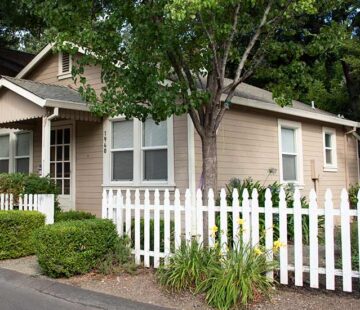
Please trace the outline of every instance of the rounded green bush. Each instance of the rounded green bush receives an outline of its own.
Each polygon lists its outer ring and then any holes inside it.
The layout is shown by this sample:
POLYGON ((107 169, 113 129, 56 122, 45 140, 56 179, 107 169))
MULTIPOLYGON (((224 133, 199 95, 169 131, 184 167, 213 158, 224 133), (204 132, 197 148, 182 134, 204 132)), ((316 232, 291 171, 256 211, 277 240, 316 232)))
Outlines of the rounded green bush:
POLYGON ((80 220, 93 219, 97 218, 92 214, 88 212, 80 211, 74 211, 72 210, 70 211, 65 212, 61 211, 55 212, 55 219, 54 217, 55 222, 69 221, 72 220, 80 220))
POLYGON ((34 234, 36 253, 40 267, 45 274, 51 277, 70 277, 74 275, 87 273, 97 266, 99 261, 103 259, 105 255, 114 250, 118 237, 115 225, 110 220, 93 219, 81 221, 66 221, 57 223, 51 226, 47 226, 39 230, 34 234))
POLYGON ((0 260, 5 259, 16 258, 31 255, 35 253, 32 237, 33 232, 39 228, 45 226, 45 216, 39 212, 33 211, 0 211, 0 260))

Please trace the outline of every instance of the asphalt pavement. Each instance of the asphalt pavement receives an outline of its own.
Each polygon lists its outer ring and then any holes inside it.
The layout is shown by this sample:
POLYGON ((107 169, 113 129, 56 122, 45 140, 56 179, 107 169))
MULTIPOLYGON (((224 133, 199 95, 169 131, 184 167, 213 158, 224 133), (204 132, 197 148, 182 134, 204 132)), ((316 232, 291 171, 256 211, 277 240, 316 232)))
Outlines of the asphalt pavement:
POLYGON ((39 277, 30 276, 19 273, 15 271, 0 268, 0 310, 85 310, 102 309, 111 310, 115 309, 122 310, 162 310, 167 309, 161 307, 137 302, 113 296, 86 290, 39 277))

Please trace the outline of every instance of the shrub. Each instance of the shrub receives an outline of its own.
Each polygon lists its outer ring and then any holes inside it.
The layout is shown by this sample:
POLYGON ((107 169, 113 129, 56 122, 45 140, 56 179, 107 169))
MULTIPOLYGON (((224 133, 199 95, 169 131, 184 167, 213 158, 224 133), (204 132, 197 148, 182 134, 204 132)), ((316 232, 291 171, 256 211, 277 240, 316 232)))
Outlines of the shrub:
POLYGON ((45 216, 39 212, 31 211, 0 211, 0 260, 5 259, 16 258, 34 254, 35 250, 32 238, 31 237, 32 233, 37 229, 45 225, 45 216))
POLYGON ((88 272, 97 266, 102 259, 115 248, 118 237, 115 225, 110 220, 91 219, 82 221, 67 221, 57 223, 51 226, 47 226, 37 231, 35 234, 36 253, 40 267, 45 274, 51 277, 69 277, 78 274, 83 274, 88 272))
POLYGON ((131 247, 131 241, 127 236, 119 238, 115 245, 114 249, 107 254, 100 263, 98 267, 99 272, 105 275, 113 274, 117 274, 124 271, 131 273, 135 271, 137 267, 132 260, 131 247))
MULTIPOLYGON (((351 235, 351 250, 352 268, 356 270, 356 269, 359 265, 359 254, 358 237, 359 239, 358 230, 358 220, 355 220, 351 225, 350 229, 351 235)), ((336 244, 337 244, 340 249, 341 247, 341 230, 342 229, 338 228, 336 234, 336 244)), ((341 270, 342 266, 342 262, 341 253, 340 254, 340 258, 339 256, 336 262, 336 267, 340 268, 341 270)))
MULTIPOLYGON (((252 178, 248 178, 242 181, 239 179, 235 178, 230 180, 229 184, 226 185, 226 197, 228 205, 232 206, 232 194, 235 187, 238 191, 240 205, 242 202, 242 195, 245 188, 248 189, 250 197, 254 187, 258 192, 258 199, 260 207, 265 205, 265 193, 267 188, 271 190, 273 206, 278 206, 280 200, 279 196, 281 185, 279 182, 275 182, 267 187, 261 185, 259 181, 253 181, 252 178)), ((303 240, 307 245, 309 241, 309 218, 307 215, 303 215, 302 224, 303 240)), ((284 188, 286 196, 287 208, 293 208, 293 199, 294 187, 289 185, 284 188)), ((288 238, 291 242, 294 238, 294 219, 293 215, 288 215, 287 224, 288 238)), ((279 234, 279 218, 278 214, 273 214, 274 234, 274 238, 278 240, 279 234)), ((229 240, 232 240, 232 214, 229 214, 228 219, 228 230, 229 234, 228 236, 229 240)), ((262 232, 265 228, 265 216, 263 213, 259 215, 260 229, 262 232)), ((319 216, 319 228, 320 234, 323 230, 324 224, 324 217, 319 216)), ((309 206, 305 197, 301 197, 301 202, 302 208, 308 208, 309 206)), ((217 216, 216 221, 218 227, 220 223, 220 216, 217 216)))
POLYGON ((218 250, 204 248, 195 241, 193 241, 188 247, 184 242, 181 246, 169 260, 169 263, 166 267, 162 266, 157 270, 157 276, 159 283, 172 291, 179 291, 196 288, 200 283, 206 279, 208 272, 212 265, 220 267, 219 256, 218 250))
POLYGON ((272 285, 272 281, 266 277, 266 272, 271 270, 275 267, 273 263, 266 262, 266 253, 261 252, 259 249, 254 249, 248 246, 242 245, 239 251, 228 251, 226 255, 222 258, 221 264, 214 264, 208 269, 206 278, 198 285, 197 291, 205 293, 205 297, 208 304, 219 309, 229 309, 238 304, 245 306, 264 295, 268 295, 272 285))
POLYGON ((351 208, 357 209, 357 203, 358 201, 357 196, 358 192, 360 189, 360 184, 358 183, 351 185, 348 191, 349 196, 349 200, 351 208))
POLYGON ((72 220, 80 220, 93 219, 97 218, 92 214, 87 212, 81 211, 75 211, 71 210, 66 212, 60 211, 55 212, 55 216, 54 218, 55 222, 69 221, 72 220))
POLYGON ((58 194, 58 189, 55 182, 49 177, 41 177, 35 174, 26 175, 21 173, 12 173, 10 174, 0 174, 0 192, 5 193, 14 194, 15 204, 18 200, 19 195, 26 194, 55 194, 55 209, 59 209, 58 194))

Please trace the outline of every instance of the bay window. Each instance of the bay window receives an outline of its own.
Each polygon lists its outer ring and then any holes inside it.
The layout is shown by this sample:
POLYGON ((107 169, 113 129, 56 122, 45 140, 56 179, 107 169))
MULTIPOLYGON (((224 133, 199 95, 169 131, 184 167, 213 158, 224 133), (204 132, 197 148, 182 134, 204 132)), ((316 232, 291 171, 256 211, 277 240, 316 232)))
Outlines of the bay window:
POLYGON ((127 120, 123 118, 116 118, 108 121, 107 129, 104 133, 105 145, 105 162, 104 176, 105 182, 110 185, 149 186, 173 186, 173 152, 172 147, 173 143, 172 128, 172 118, 157 124, 150 118, 143 122, 136 119, 132 120, 127 120), (107 150, 107 143, 111 147, 107 150), (109 141, 107 142, 107 136, 109 137, 109 141))

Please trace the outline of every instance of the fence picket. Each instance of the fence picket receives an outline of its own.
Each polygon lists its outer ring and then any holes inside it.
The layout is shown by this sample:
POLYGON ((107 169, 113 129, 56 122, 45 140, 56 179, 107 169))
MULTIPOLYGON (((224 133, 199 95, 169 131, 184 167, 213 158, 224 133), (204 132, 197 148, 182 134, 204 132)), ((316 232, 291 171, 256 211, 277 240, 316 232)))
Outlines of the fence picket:
POLYGON ((10 195, 9 210, 13 210, 13 194, 10 194, 10 195))
POLYGON ((227 251, 228 242, 227 237, 228 230, 227 223, 227 209, 226 194, 225 189, 221 189, 220 198, 220 226, 221 246, 221 250, 224 255, 227 251))
POLYGON ((29 210, 28 203, 28 196, 26 193, 24 196, 24 210, 28 211, 29 210))
POLYGON ((9 210, 9 196, 7 193, 5 196, 5 210, 9 210))
POLYGON ((202 193, 201 189, 198 189, 196 195, 196 199, 197 219, 197 239, 200 245, 202 245, 204 240, 203 221, 203 202, 202 193))
POLYGON ((294 256, 295 278, 295 286, 303 286, 303 246, 302 221, 301 196, 298 188, 296 188, 294 194, 294 203, 293 207, 294 211, 294 256))
POLYGON ((116 197, 116 221, 117 231, 120 237, 122 237, 124 233, 123 222, 123 199, 122 192, 121 190, 117 190, 116 197))
POLYGON ((210 247, 213 247, 215 244, 215 239, 217 232, 217 228, 215 224, 215 208, 214 193, 212 189, 210 189, 208 195, 208 243, 210 247))
MULTIPOLYGON (((272 207, 271 192, 269 188, 267 188, 265 194, 265 246, 266 250, 268 253, 267 257, 267 261, 272 262, 273 260, 273 251, 272 253, 273 247, 273 220, 272 207)), ((269 271, 266 276, 270 279, 273 279, 274 275, 273 271, 269 271)))
POLYGON ((107 204, 108 214, 108 218, 112 220, 110 221, 114 221, 114 209, 113 211, 114 205, 114 194, 112 189, 110 189, 109 192, 107 204))
MULTIPOLYGON (((357 233, 358 243, 358 249, 360 253, 360 189, 357 194, 357 229, 358 235, 357 233)), ((360 258, 359 260, 359 266, 357 266, 359 273, 360 271, 360 258)), ((360 282, 360 278, 359 276, 359 280, 360 282)))
POLYGON ((341 193, 341 204, 340 208, 341 216, 341 235, 342 257, 343 281, 343 290, 346 292, 352 292, 352 281, 351 250, 351 243, 350 226, 349 205, 348 194, 346 190, 347 189, 343 189, 341 193))
MULTIPOLYGON (((141 259, 140 253, 141 249, 140 238, 140 193, 138 189, 136 189, 135 194, 135 203, 134 207, 135 209, 134 213, 135 213, 134 223, 134 227, 135 247, 135 263, 140 265, 141 259)), ((130 215, 130 222, 131 220, 131 213, 130 213, 127 208, 126 213, 126 228, 128 225, 129 218, 129 213, 130 215)), ((126 203, 127 207, 129 204, 128 199, 128 192, 127 194, 126 203)), ((128 228, 125 229, 128 231, 128 228)))
POLYGON ((247 189, 245 188, 243 192, 243 199, 242 203, 243 211, 243 221, 241 226, 243 241, 245 246, 249 246, 250 244, 250 208, 249 193, 247 189))
POLYGON ((327 188, 325 195, 325 252, 326 274, 326 289, 331 290, 335 290, 335 274, 334 270, 335 266, 334 251, 334 222, 333 211, 332 192, 327 188))
POLYGON ((164 195, 164 247, 165 259, 165 263, 168 263, 170 252, 171 237, 170 232, 171 227, 170 226, 170 196, 169 191, 170 190, 166 189, 164 195))
MULTIPOLYGON (((107 217, 107 193, 106 189, 104 189, 102 195, 102 219, 106 219, 107 217)), ((24 203, 24 208, 26 211, 25 205, 24 203)))
POLYGON ((149 254, 150 248, 150 199, 149 190, 147 189, 145 190, 144 203, 144 266, 146 267, 150 267, 150 258, 149 254))
POLYGON ((39 199, 39 195, 34 195, 33 200, 34 208, 37 212, 39 210, 38 199, 39 199))
POLYGON ((131 237, 131 193, 129 189, 127 189, 126 192, 126 197, 125 201, 126 207, 126 211, 125 218, 126 216, 126 221, 125 225, 126 233, 130 239, 131 237))
POLYGON ((175 192, 175 201, 174 199, 175 210, 174 214, 175 220, 175 249, 178 249, 181 245, 181 223, 180 198, 180 193, 178 189, 176 189, 175 192))
POLYGON ((279 237, 281 244, 286 246, 280 246, 280 283, 286 285, 288 284, 288 265, 287 230, 287 210, 286 197, 285 192, 283 187, 281 187, 279 195, 279 237))
POLYGON ((258 246, 259 242, 259 210, 258 193, 256 188, 254 188, 251 195, 251 243, 253 247, 254 247, 258 246))
POLYGON ((187 189, 185 195, 185 236, 186 244, 188 244, 189 245, 191 241, 192 230, 191 211, 192 213, 191 204, 191 193, 189 189, 187 189))
MULTIPOLYGON (((23 197, 21 194, 19 197, 19 210, 22 211, 23 211, 23 197)), ((3 195, 2 193, 1 196, 3 195)))
POLYGON ((310 192, 309 201, 309 231, 310 237, 309 235, 310 258, 310 287, 315 288, 319 287, 319 270, 318 247, 318 210, 316 193, 313 188, 310 192))
POLYGON ((156 189, 154 195, 154 268, 158 268, 160 264, 160 196, 159 191, 160 190, 156 189))
POLYGON ((5 195, 2 193, 0 196, 0 210, 4 210, 5 208, 4 204, 5 200, 5 195))
POLYGON ((239 249, 239 245, 240 247, 239 241, 240 243, 239 232, 240 234, 239 227, 239 221, 240 217, 239 208, 239 194, 237 189, 236 188, 233 190, 232 197, 232 209, 233 229, 233 240, 234 244, 233 245, 234 249, 240 250, 239 249))

